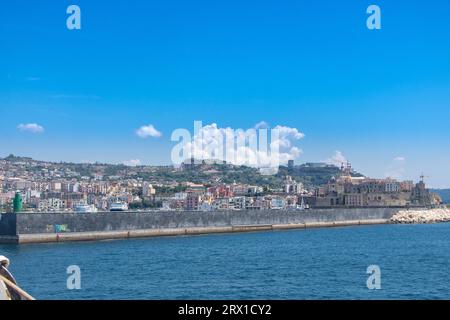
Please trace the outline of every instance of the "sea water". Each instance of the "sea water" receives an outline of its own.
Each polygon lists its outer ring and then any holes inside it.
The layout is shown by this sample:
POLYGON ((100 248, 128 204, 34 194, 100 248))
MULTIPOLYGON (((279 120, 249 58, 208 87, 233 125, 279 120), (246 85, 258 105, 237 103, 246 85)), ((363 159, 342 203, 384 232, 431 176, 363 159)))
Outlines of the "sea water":
POLYGON ((231 234, 221 234, 91 242, 18 245, 0 245, 0 254, 7 256, 12 262, 10 269, 21 286, 38 299, 450 299, 450 223, 424 225, 381 225, 231 234), (369 289, 368 280, 371 275, 367 273, 369 266, 379 266, 379 277, 381 289, 369 289), (72 275, 70 266, 79 266, 80 290, 72 289, 67 280, 72 275))

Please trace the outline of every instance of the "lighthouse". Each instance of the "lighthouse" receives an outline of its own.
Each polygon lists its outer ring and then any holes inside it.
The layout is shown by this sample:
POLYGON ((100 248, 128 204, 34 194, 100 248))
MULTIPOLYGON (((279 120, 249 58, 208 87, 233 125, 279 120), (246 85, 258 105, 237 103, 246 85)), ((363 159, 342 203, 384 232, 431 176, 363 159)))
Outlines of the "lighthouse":
POLYGON ((13 202, 13 211, 14 213, 18 213, 22 211, 23 205, 23 201, 20 192, 16 192, 13 202))

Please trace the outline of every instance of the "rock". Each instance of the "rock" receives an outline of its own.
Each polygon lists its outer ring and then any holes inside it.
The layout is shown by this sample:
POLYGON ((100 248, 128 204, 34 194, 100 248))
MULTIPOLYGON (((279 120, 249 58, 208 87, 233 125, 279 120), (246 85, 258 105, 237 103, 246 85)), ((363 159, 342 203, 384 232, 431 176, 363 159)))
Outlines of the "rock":
POLYGON ((391 218, 391 222, 396 223, 429 223, 446 222, 450 222, 450 209, 444 208, 439 208, 435 209, 418 209, 404 210, 400 211, 391 218))

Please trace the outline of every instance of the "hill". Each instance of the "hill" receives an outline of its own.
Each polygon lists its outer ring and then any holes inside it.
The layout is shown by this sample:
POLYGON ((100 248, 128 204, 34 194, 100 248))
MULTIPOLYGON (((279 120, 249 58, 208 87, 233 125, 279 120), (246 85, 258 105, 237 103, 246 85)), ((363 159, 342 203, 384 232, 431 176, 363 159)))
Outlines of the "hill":
MULTIPOLYGON (((287 169, 289 167, 281 166, 277 176, 282 178, 288 175, 292 176, 296 181, 302 182, 305 186, 310 187, 320 186, 325 184, 333 177, 337 177, 341 174, 341 170, 336 166, 323 163, 306 163, 301 165, 295 166, 291 169, 287 169)), ((359 177, 364 175, 357 172, 353 171, 351 176, 359 177)))
MULTIPOLYGON (((129 179, 140 178, 158 185, 183 183, 187 181, 209 185, 220 183, 230 184, 234 182, 238 183, 263 186, 271 188, 281 188, 286 175, 292 176, 296 181, 301 182, 308 188, 326 184, 333 177, 340 176, 340 168, 333 165, 321 163, 307 163, 289 168, 285 166, 280 166, 279 171, 276 175, 261 175, 258 169, 245 166, 217 163, 202 163, 185 170, 171 166, 128 166, 121 164, 91 163, 72 163, 40 161, 25 157, 10 155, 2 160, 4 160, 27 171, 37 173, 46 170, 59 172, 61 178, 79 179, 101 177, 106 180, 129 179)), ((362 176, 358 172, 352 172, 353 176, 362 176)))

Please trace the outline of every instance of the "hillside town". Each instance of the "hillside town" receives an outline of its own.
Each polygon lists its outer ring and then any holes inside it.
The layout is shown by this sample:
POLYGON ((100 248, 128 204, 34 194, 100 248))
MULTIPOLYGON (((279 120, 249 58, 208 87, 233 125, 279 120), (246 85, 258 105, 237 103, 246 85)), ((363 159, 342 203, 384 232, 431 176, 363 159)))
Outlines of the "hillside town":
POLYGON ((256 184, 250 184, 239 181, 223 181, 217 173, 222 170, 228 174, 234 170, 244 170, 227 164, 188 163, 178 168, 168 166, 164 167, 141 166, 141 168, 122 166, 95 164, 90 165, 57 163, 38 161, 28 158, 10 156, 0 160, 0 212, 76 212, 121 211, 133 210, 138 211, 163 210, 198 211, 233 210, 305 210, 309 208, 323 208, 340 206, 349 207, 378 207, 382 206, 421 207, 438 205, 441 201, 438 196, 429 192, 422 178, 417 184, 412 181, 399 181, 390 178, 380 179, 369 178, 355 173, 349 163, 345 163, 339 168, 324 164, 308 164, 318 170, 332 169, 336 174, 327 178, 327 182, 319 185, 299 181, 295 175, 297 166, 291 161, 282 173, 287 173, 268 183, 262 178, 251 178, 256 184), (189 181, 186 177, 194 176, 197 172, 213 174, 211 179, 189 181))

